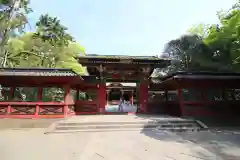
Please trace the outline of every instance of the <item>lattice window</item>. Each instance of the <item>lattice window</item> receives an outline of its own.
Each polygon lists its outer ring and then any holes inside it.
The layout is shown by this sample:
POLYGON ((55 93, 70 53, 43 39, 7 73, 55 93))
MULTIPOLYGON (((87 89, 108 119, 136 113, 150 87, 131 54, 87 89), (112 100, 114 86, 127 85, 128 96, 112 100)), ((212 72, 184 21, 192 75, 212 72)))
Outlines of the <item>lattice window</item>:
POLYGON ((236 100, 235 97, 235 90, 233 89, 226 89, 224 93, 226 95, 224 95, 226 100, 236 100))
POLYGON ((34 87, 17 87, 16 89, 15 87, 14 96, 14 100, 17 101, 28 101, 30 102, 37 101, 37 95, 38 89, 34 87))
POLYGON ((81 90, 79 90, 79 95, 77 99, 80 100, 87 100, 87 97, 86 92, 85 92, 81 90))
POLYGON ((1 87, 0 85, 0 101, 8 101, 12 100, 11 89, 12 88, 6 87, 1 87))
POLYGON ((236 100, 240 100, 240 89, 235 89, 235 98, 236 100))
POLYGON ((43 88, 43 96, 42 94, 43 101, 48 102, 55 101, 59 102, 63 102, 64 101, 65 93, 64 89, 62 88, 43 88))
POLYGON ((222 89, 206 89, 206 96, 207 100, 212 100, 216 101, 223 100, 223 94, 222 89))
POLYGON ((168 96, 168 101, 174 101, 178 100, 178 92, 174 90, 175 91, 169 91, 167 92, 168 96))
POLYGON ((78 100, 86 100, 90 101, 97 100, 98 96, 98 90, 96 89, 89 89, 85 91, 83 91, 79 90, 79 95, 78 100))
POLYGON ((88 96, 88 100, 96 100, 98 97, 98 90, 94 89, 90 89, 86 91, 86 92, 88 96))
POLYGON ((197 89, 183 89, 183 99, 187 101, 198 101, 202 100, 202 94, 201 90, 197 89))
POLYGON ((156 92, 149 91, 148 94, 148 100, 149 102, 160 101, 166 101, 166 96, 164 91, 160 91, 156 92))
POLYGON ((240 100, 240 89, 226 89, 224 93, 225 93, 225 96, 226 100, 240 100))

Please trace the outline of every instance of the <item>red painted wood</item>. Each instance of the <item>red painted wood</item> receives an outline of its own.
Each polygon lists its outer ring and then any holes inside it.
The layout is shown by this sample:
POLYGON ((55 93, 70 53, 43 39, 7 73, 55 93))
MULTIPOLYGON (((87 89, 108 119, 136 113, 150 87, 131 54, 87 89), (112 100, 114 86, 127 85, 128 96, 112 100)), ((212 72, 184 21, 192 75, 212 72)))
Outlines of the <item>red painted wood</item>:
POLYGON ((99 112, 76 112, 75 115, 92 115, 99 114, 99 112))
POLYGON ((27 118, 25 119, 30 118, 64 118, 64 115, 38 115, 37 117, 34 115, 0 115, 0 118, 21 118, 22 119, 27 118))
MULTIPOLYGON (((42 101, 43 91, 43 87, 38 87, 37 96, 38 101, 42 101)), ((39 110, 39 106, 37 103, 36 106, 35 117, 38 117, 39 110)))
POLYGON ((76 87, 72 86, 74 87, 71 86, 72 89, 75 89, 85 91, 88 89, 98 89, 98 85, 96 84, 89 84, 85 83, 81 85, 76 87))
POLYGON ((84 85, 84 82, 77 76, 18 76, 14 78, 11 77, 13 76, 1 76, 0 82, 2 82, 0 83, 5 85, 3 86, 10 87, 14 86, 17 87, 27 87, 25 86, 32 87, 36 87, 43 86, 45 87, 50 86, 48 87, 57 86, 61 86, 61 87, 65 84, 71 84, 72 87, 74 87, 78 85, 84 85))
MULTIPOLYGON (((5 102, 0 102, 0 105, 9 105, 7 104, 14 105, 28 105, 26 106, 31 105, 41 105, 39 106, 52 105, 50 106, 54 105, 58 106, 59 105, 63 105, 66 103, 62 102, 29 102, 15 101, 7 101, 5 102)), ((76 102, 72 102, 68 103, 65 104, 69 105, 74 105, 75 103, 76 102)))
POLYGON ((179 104, 180 104, 181 115, 184 115, 184 108, 183 97, 183 93, 181 88, 179 88, 178 91, 179 104))
POLYGON ((205 101, 206 101, 207 97, 206 99, 206 88, 202 88, 201 90, 202 100, 205 101))
POLYGON ((219 104, 223 103, 236 104, 240 104, 240 101, 234 100, 227 100, 229 101, 223 100, 216 101, 212 100, 207 100, 209 101, 185 101, 181 102, 184 104, 193 105, 202 105, 215 104, 219 103, 219 104))
POLYGON ((40 111, 39 105, 36 105, 35 117, 38 117, 39 109, 40 111))
POLYGON ((147 111, 148 97, 148 84, 146 83, 141 83, 140 86, 140 113, 146 113, 147 111))
POLYGON ((64 104, 65 102, 64 109, 64 116, 67 116, 68 114, 68 103, 69 103, 73 102, 71 100, 70 90, 70 86, 68 85, 66 86, 65 87, 65 93, 64 97, 65 95, 64 100, 64 104))
POLYGON ((0 102, 0 105, 27 105, 25 106, 32 105, 52 105, 50 106, 55 105, 63 105, 66 103, 62 102, 29 102, 15 101, 7 101, 3 102, 0 102))
POLYGON ((106 100, 106 88, 105 84, 99 84, 98 100, 99 102, 99 111, 100 113, 104 113, 105 112, 106 100))
POLYGON ((8 105, 7 112, 7 114, 10 114, 11 112, 11 105, 8 105))
POLYGON ((80 104, 78 105, 85 104, 96 104, 97 106, 98 102, 97 100, 95 101, 81 100, 77 100, 79 101, 75 101, 75 104, 80 104))

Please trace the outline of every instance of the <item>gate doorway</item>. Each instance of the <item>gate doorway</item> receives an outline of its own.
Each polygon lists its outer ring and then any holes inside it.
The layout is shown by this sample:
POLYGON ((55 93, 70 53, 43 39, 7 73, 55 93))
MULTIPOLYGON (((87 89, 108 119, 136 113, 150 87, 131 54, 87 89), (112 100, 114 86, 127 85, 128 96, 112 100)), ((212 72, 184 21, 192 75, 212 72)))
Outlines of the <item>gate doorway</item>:
POLYGON ((137 110, 137 106, 134 102, 136 101, 136 84, 135 86, 131 86, 121 83, 112 83, 107 85, 107 94, 106 99, 107 103, 105 107, 105 111, 108 112, 117 112, 121 113, 136 112, 137 110))

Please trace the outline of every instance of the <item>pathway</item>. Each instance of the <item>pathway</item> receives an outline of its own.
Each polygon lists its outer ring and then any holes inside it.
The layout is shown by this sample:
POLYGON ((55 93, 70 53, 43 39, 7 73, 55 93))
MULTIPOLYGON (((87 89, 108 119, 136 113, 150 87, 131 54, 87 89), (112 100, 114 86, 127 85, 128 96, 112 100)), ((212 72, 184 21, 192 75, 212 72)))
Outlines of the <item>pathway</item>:
MULTIPOLYGON (((209 149, 205 149, 205 147, 190 141, 183 135, 179 135, 170 132, 148 131, 120 131, 110 132, 112 131, 104 132, 75 132, 51 134, 43 134, 47 130, 43 128, 37 128, 33 129, 14 129, 2 130, 0 133, 0 160, 17 160, 21 159, 28 160, 44 160, 48 159, 67 160, 140 160, 215 160, 222 160, 222 158, 217 156, 218 154, 213 152, 209 149)), ((126 122, 150 121, 158 118, 144 117, 139 117, 132 115, 110 115, 108 116, 78 116, 63 120, 61 122, 99 122, 119 121, 120 120, 126 122)))

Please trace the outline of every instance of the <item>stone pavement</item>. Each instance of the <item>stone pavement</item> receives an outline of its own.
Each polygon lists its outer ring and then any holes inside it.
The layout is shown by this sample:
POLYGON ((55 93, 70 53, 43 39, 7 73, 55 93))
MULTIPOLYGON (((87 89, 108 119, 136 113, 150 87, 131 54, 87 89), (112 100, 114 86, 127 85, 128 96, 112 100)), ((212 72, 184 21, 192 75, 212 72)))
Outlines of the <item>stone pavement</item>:
MULTIPOLYGON (((172 133, 153 131, 131 131, 97 132, 78 132, 54 134, 43 134, 47 130, 43 128, 36 129, 9 129, 0 131, 0 160, 17 160, 21 159, 26 160, 84 160, 199 160, 222 160, 222 158, 204 148, 199 145, 184 139, 179 135, 172 133), (160 136, 158 138, 150 136, 152 134, 160 136), (167 139, 162 137, 169 137, 167 139)), ((73 117, 61 122, 77 122, 79 121, 92 122, 100 119, 104 121, 116 121, 120 120, 125 121, 149 121, 149 118, 145 117, 139 118, 135 116, 124 115, 120 116, 83 116, 73 117)))

